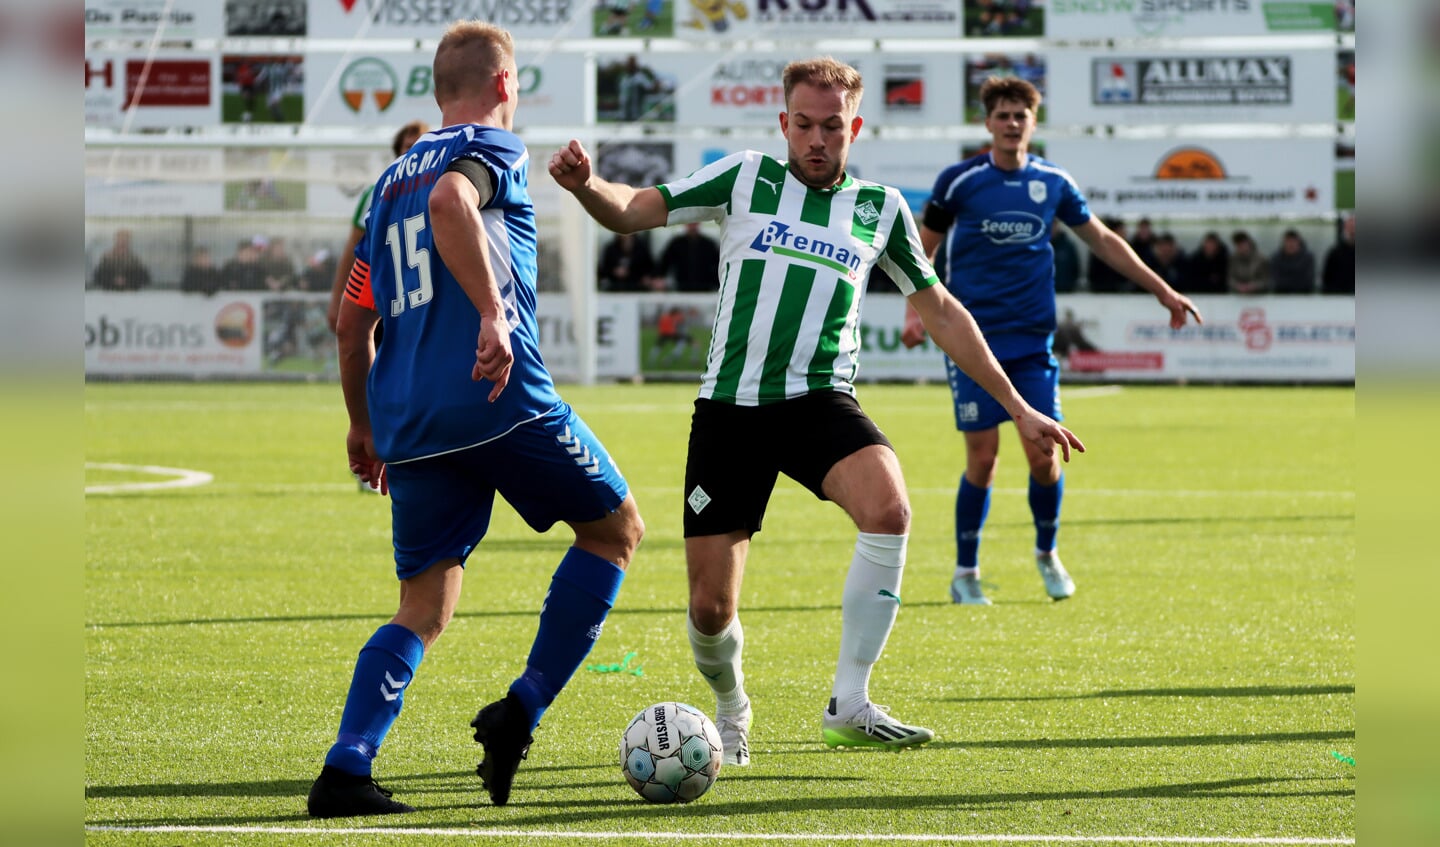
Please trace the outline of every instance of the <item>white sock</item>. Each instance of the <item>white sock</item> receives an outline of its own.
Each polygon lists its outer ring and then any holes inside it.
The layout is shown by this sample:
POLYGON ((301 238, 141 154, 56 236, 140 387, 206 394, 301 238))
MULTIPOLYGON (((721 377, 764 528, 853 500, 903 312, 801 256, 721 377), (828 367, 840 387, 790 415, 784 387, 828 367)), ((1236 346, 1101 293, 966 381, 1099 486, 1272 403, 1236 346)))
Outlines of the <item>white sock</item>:
POLYGON ((697 630, 688 613, 686 617, 689 640, 697 667, 715 694, 718 714, 738 715, 749 703, 743 688, 744 673, 742 669, 743 631, 738 614, 716 635, 706 635, 697 630))
POLYGON ((853 715, 869 702, 868 685, 872 667, 879 659, 894 623, 900 606, 900 591, 908 536, 875 534, 862 532, 858 534, 855 551, 845 584, 842 605, 842 628, 840 651, 832 694, 837 716, 853 715))

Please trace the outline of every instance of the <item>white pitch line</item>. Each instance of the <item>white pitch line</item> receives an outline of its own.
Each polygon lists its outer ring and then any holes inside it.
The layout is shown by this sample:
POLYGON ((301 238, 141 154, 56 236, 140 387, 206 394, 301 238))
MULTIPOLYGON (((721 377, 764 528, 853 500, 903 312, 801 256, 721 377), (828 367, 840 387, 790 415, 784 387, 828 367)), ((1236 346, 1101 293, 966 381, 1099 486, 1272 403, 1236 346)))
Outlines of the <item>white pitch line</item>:
POLYGON ((712 834, 689 832, 616 832, 548 831, 517 829, 477 829, 352 827, 344 828, 256 826, 184 826, 178 825, 138 826, 86 825, 86 831, 103 832, 295 835, 324 835, 447 836, 479 839, 513 837, 571 840, 609 840, 632 839, 690 841, 774 841, 939 843, 1111 844, 1289 845, 1353 845, 1356 839, 1344 837, 1269 837, 1077 835, 949 834, 734 833, 712 834))
POLYGON ((153 482, 129 482, 89 485, 85 486, 85 494, 102 494, 191 487, 208 484, 213 481, 213 474, 195 470, 148 465, 137 465, 113 463, 99 463, 87 462, 84 466, 88 469, 133 472, 162 476, 170 476, 174 478, 153 482))
MULTIPOLYGON (((1196 490, 1174 489, 1094 489, 1077 486, 1068 491, 1071 497, 1097 496, 1158 498, 1171 497, 1214 498, 1252 497, 1355 498, 1355 491, 1333 490, 1280 490, 1266 489, 1196 490)), ((947 488, 931 487, 910 487, 909 492, 929 495, 940 494, 954 496, 956 489, 952 486, 947 488)), ((997 487, 992 491, 1004 494, 1025 493, 1029 489, 997 487)))

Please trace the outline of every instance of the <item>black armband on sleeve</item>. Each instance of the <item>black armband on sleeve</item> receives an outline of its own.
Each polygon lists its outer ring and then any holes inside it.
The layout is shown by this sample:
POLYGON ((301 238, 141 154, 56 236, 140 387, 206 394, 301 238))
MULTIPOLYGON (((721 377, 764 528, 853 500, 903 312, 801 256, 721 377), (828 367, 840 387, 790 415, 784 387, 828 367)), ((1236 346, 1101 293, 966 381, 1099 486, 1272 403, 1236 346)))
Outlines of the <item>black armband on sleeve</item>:
POLYGON ((488 169, 478 160, 467 158, 460 158, 450 162, 445 172, 456 172, 470 181, 475 187, 480 197, 477 208, 484 208, 494 195, 494 185, 492 176, 488 169))
POLYGON ((922 224, 933 231, 942 233, 947 232, 954 221, 954 214, 933 202, 927 202, 923 212, 922 224))

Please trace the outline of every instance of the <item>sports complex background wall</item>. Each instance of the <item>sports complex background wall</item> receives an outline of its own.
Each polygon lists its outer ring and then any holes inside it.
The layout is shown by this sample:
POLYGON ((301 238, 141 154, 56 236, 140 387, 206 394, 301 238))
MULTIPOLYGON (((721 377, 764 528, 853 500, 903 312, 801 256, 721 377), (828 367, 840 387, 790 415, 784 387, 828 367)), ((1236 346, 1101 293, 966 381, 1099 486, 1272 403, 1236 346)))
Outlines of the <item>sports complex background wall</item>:
MULTIPOLYGON (((389 161, 390 135, 408 119, 438 123, 428 66, 447 13, 495 20, 516 35, 523 90, 516 126, 538 163, 572 136, 586 141, 606 176, 642 185, 663 181, 742 147, 781 152, 779 69, 792 58, 827 52, 856 65, 866 77, 865 127, 851 157, 857 175, 896 185, 917 209, 939 170, 987 142, 975 94, 988 73, 1025 75, 1046 93, 1036 147, 1075 174, 1097 214, 1132 222, 1146 216, 1189 248, 1207 231, 1248 230, 1268 251, 1284 229, 1298 229, 1319 256, 1334 241, 1337 220, 1354 208, 1354 3, 1295 0, 1218 0, 1206 3, 1123 0, 439 0, 86 0, 86 247, 91 268, 124 228, 155 281, 140 293, 86 291, 86 373, 92 377, 329 377, 334 367, 319 294, 300 291, 181 294, 179 281, 187 255, 205 245, 221 264, 244 242, 283 238, 299 265, 339 251, 357 195, 389 161)), ((1353 297, 1205 297, 1206 329, 1171 334, 1148 297, 1080 293, 1061 297, 1062 343, 1070 379, 1348 381, 1355 377, 1353 297)), ((704 295, 611 295, 594 292, 594 252, 606 236, 536 167, 531 178, 542 235, 542 310, 551 364, 566 379, 694 376, 714 300, 704 295), (655 343, 657 317, 679 309, 690 343, 655 343)), ((868 294, 862 379, 940 379, 939 352, 898 348, 899 296, 868 294)))

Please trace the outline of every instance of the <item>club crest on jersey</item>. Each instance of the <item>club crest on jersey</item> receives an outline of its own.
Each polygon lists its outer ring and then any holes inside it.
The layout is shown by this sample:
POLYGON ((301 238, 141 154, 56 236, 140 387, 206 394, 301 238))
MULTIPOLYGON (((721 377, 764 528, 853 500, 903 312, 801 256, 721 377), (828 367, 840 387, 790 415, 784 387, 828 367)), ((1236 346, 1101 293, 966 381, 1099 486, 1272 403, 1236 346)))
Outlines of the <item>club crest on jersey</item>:
POLYGON ((1039 180, 1031 180, 1028 184, 1029 197, 1037 204, 1044 203, 1048 195, 1046 184, 1039 180))
POLYGON ((880 219, 880 214, 871 201, 867 201, 855 208, 855 217, 859 219, 865 225, 872 225, 880 219))

